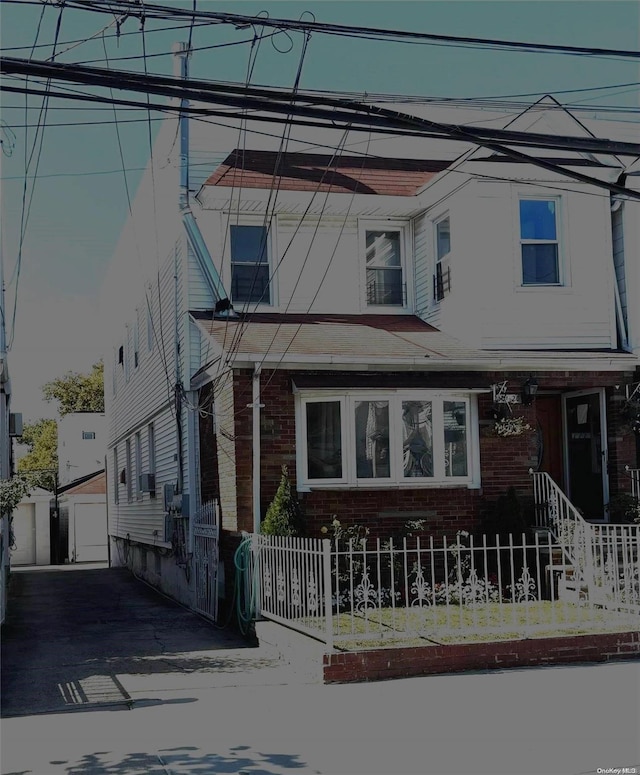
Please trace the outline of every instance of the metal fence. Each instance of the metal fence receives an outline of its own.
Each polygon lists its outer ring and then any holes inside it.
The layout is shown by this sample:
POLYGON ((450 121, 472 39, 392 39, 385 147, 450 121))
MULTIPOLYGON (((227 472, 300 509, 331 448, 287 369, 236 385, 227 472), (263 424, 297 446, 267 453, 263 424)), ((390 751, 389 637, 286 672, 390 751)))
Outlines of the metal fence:
POLYGON ((325 641, 330 647, 335 643, 406 642, 414 639, 438 643, 474 638, 493 639, 603 629, 637 627, 640 620, 640 591, 638 583, 638 556, 640 532, 622 534, 613 530, 601 530, 589 545, 591 577, 587 577, 585 567, 578 568, 567 559, 566 548, 548 533, 545 538, 520 536, 474 538, 461 532, 454 539, 412 538, 398 541, 355 539, 344 541, 253 536, 254 568, 259 589, 260 614, 325 641))

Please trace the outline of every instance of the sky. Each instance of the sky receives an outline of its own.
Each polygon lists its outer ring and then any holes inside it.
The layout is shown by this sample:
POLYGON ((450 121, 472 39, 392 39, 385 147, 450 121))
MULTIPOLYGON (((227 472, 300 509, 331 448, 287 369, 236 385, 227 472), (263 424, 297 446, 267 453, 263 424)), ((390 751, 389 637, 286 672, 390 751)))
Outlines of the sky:
MULTIPOLYGON (((159 124, 159 113, 118 109, 121 155, 112 108, 52 98, 43 113, 41 97, 2 93, 0 123, 3 153, 0 158, 1 240, 5 277, 7 330, 11 347, 8 358, 13 390, 12 408, 29 420, 55 416, 55 406, 42 402, 41 385, 69 371, 86 371, 101 357, 97 307, 101 284, 128 213, 127 190, 133 198, 159 124), (39 117, 45 130, 35 132, 39 117)), ((461 98, 525 95, 519 102, 554 93, 561 102, 579 103, 604 117, 606 106, 639 107, 639 60, 476 49, 460 45, 432 45, 354 40, 314 34, 310 40, 301 73, 300 88, 461 98), (597 87, 616 87, 595 91, 561 92, 597 87)), ((633 0, 507 1, 390 2, 243 2, 223 3, 198 0, 196 8, 253 15, 267 12, 271 18, 312 18, 316 21, 499 39, 640 50, 640 4, 633 0)), ((3 0, 0 10, 0 38, 5 56, 45 60, 52 56, 57 27, 56 61, 105 66, 107 56, 111 68, 172 74, 171 43, 189 39, 189 28, 160 30, 166 23, 125 19, 116 38, 115 16, 25 0, 18 2, 3 0)), ((191 32, 190 77, 245 82, 251 48, 252 30, 222 25, 195 26, 191 32)), ((257 47, 252 83, 291 87, 300 62, 301 38, 281 32, 257 47)), ((640 119, 638 114, 615 115, 623 129, 640 119)), ((194 0, 158 3, 191 9, 194 0)))

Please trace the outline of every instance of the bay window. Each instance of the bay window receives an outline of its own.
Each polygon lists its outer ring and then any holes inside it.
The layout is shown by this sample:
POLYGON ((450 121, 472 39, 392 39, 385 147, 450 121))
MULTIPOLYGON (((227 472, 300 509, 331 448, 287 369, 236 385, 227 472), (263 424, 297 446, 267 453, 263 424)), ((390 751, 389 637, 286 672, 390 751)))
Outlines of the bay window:
POLYGON ((478 478, 474 446, 475 434, 472 420, 475 410, 474 397, 467 393, 438 393, 431 391, 330 391, 298 393, 297 414, 300 484, 320 486, 333 484, 345 486, 419 485, 474 484, 478 478))

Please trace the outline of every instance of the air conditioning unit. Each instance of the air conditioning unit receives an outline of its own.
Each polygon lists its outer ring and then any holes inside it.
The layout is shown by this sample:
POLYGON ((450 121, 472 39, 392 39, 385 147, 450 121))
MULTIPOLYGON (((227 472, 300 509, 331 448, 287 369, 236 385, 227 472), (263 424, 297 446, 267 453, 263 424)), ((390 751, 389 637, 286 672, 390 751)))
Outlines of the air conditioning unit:
POLYGON ((23 417, 21 413, 10 413, 9 418, 9 433, 10 437, 21 437, 23 434, 23 417))
POLYGON ((139 488, 141 492, 155 493, 156 486, 155 483, 155 474, 149 473, 144 473, 139 476, 139 488))

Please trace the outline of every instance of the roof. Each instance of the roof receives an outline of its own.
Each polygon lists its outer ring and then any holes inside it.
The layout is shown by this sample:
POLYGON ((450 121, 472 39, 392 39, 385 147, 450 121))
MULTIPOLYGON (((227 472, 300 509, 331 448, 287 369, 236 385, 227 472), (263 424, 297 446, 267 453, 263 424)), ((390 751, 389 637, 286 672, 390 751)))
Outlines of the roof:
MULTIPOLYGON (((474 369, 543 368, 593 370, 621 370, 634 368, 637 361, 632 355, 607 351, 552 351, 484 350, 476 349, 440 331, 413 315, 360 314, 344 315, 256 313, 240 314, 237 319, 218 319, 210 312, 191 312, 192 317, 201 329, 212 341, 211 355, 228 355, 232 351, 234 365, 256 362, 279 365, 296 364, 311 368, 315 365, 334 365, 339 369, 382 364, 406 368, 427 370, 465 367, 474 369)), ((195 376, 206 370, 206 365, 195 376)))
POLYGON ((103 470, 79 478, 67 484, 59 489, 59 494, 72 495, 102 495, 106 494, 106 472, 103 470))
POLYGON ((280 153, 272 151, 235 149, 205 182, 205 186, 270 189, 275 183, 279 190, 302 190, 322 192, 409 196, 415 195, 422 186, 450 164, 444 160, 403 159, 357 156, 333 156, 326 154, 298 153, 280 153))
POLYGON ((246 354, 299 357, 372 361, 394 359, 401 360, 412 359, 473 358, 479 356, 480 352, 439 331, 416 316, 383 314, 341 315, 256 313, 241 316, 236 320, 219 320, 206 313, 194 312, 193 317, 223 351, 232 346, 237 354, 246 354))

